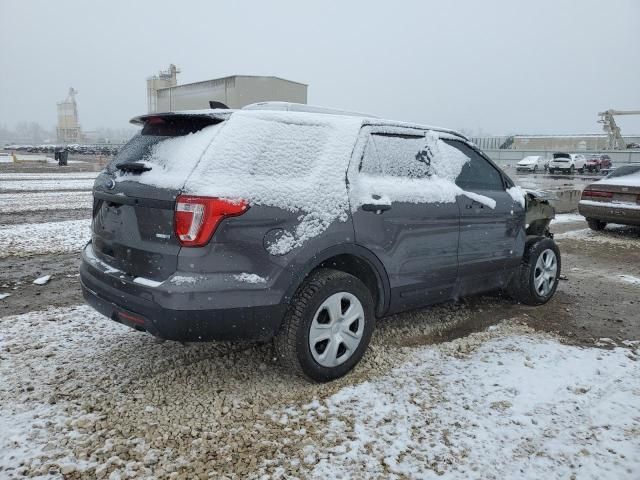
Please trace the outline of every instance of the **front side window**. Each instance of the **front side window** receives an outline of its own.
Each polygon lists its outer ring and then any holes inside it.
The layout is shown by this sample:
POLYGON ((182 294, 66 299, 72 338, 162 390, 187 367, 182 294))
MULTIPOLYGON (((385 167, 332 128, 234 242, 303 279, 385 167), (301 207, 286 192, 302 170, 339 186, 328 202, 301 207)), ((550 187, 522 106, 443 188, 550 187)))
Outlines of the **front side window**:
POLYGON ((471 160, 464 164, 456 180, 456 184, 462 189, 471 191, 476 190, 504 190, 504 186, 502 176, 497 169, 475 150, 462 141, 445 139, 444 142, 460 151, 471 160))

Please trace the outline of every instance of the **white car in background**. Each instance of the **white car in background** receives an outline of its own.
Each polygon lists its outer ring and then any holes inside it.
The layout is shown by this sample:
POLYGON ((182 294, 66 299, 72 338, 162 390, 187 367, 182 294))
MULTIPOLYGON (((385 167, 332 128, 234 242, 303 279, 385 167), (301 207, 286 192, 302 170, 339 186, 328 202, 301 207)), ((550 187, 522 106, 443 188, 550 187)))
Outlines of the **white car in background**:
POLYGON ((527 156, 518 162, 516 167, 516 171, 521 172, 534 172, 545 169, 545 158, 542 156, 527 156))
POLYGON ((577 170, 580 174, 585 172, 586 159, 583 154, 573 154, 558 152, 553 154, 553 157, 550 162, 548 168, 550 174, 560 171, 572 174, 577 170))

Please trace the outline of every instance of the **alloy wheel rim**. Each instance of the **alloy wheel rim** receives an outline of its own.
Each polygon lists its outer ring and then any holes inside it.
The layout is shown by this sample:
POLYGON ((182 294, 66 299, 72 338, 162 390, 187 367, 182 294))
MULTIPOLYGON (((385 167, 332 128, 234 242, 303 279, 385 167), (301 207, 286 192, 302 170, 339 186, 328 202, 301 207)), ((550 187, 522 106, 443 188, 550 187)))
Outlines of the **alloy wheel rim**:
POLYGON ((542 297, 548 296, 552 290, 555 284, 558 265, 556 255, 554 251, 550 249, 546 249, 539 256, 535 266, 534 275, 534 287, 538 295, 542 297))
POLYGON ((328 297, 320 306, 315 313, 309 330, 309 346, 314 360, 323 367, 335 367, 345 362, 354 354, 360 344, 363 335, 365 318, 363 306, 356 296, 348 292, 338 292, 328 297))

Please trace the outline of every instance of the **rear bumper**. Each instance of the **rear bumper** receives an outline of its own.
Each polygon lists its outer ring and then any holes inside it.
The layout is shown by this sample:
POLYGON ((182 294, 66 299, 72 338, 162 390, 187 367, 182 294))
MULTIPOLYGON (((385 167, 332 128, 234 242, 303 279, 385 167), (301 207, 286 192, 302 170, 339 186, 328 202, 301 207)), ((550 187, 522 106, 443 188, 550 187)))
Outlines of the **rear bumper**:
POLYGON ((640 208, 637 209, 625 208, 615 204, 609 204, 604 201, 602 206, 589 204, 585 204, 579 201, 578 210, 581 215, 587 218, 595 219, 609 223, 615 223, 627 225, 636 225, 640 226, 640 208))
MULTIPOLYGON (((141 331, 146 331, 163 339, 183 341, 240 340, 266 340, 274 336, 280 327, 287 304, 258 305, 249 301, 243 305, 253 303, 250 307, 241 305, 233 307, 227 305, 223 308, 216 308, 216 301, 224 292, 207 292, 209 301, 203 304, 197 297, 201 292, 189 291, 188 287, 178 291, 173 287, 163 290, 158 288, 132 284, 124 280, 119 281, 92 265, 91 259, 83 254, 83 261, 80 268, 80 278, 83 295, 87 303, 108 318, 141 331), (164 305, 156 301, 157 296, 162 296, 164 305), (172 304, 179 308, 173 308, 166 306, 172 304), (194 308, 183 308, 190 305, 194 308)), ((248 291, 245 296, 252 297, 252 292, 248 291)))

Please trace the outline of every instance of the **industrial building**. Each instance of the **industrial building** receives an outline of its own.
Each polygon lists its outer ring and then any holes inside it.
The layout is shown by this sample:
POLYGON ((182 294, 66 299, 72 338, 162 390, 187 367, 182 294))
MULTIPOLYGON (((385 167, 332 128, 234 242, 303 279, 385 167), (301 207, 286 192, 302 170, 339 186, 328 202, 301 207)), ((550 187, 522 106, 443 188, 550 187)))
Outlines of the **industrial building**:
MULTIPOLYGON (((558 135, 524 135, 502 136, 476 137, 470 139, 483 150, 502 149, 537 151, 564 151, 568 152, 581 151, 601 151, 610 150, 610 140, 608 134, 594 134, 558 135)), ((625 144, 640 144, 640 136, 625 136, 623 140, 625 144)))
POLYGON ((77 105, 75 97, 78 92, 71 87, 67 97, 64 101, 57 103, 57 129, 56 127, 57 142, 65 144, 74 143, 79 143, 83 140, 83 136, 79 122, 77 105))
POLYGON ((167 111, 174 111, 210 108, 211 102, 221 103, 230 108, 241 108, 249 104, 264 101, 283 101, 307 104, 307 85, 305 84, 271 76, 236 75, 204 81, 181 85, 177 85, 177 75, 179 71, 174 65, 170 65, 169 70, 147 79, 148 113, 167 111))

